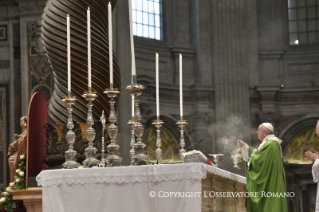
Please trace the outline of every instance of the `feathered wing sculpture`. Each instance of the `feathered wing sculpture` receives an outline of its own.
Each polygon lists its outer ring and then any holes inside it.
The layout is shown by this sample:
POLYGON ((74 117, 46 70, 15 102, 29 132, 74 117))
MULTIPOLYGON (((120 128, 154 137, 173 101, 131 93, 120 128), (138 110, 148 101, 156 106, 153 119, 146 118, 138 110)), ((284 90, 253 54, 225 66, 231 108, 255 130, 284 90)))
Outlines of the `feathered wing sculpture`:
MULTIPOLYGON (((49 122, 54 125, 57 124, 64 124, 67 119, 67 111, 64 103, 62 100, 67 94, 67 49, 66 16, 70 14, 71 54, 72 95, 75 95, 78 101, 74 104, 73 118, 80 123, 86 122, 87 106, 87 102, 82 96, 83 92, 88 90, 87 38, 87 8, 90 7, 91 13, 91 56, 92 78, 92 89, 96 91, 98 96, 94 102, 93 113, 94 119, 97 120, 103 109, 106 113, 106 117, 108 117, 109 111, 109 103, 106 95, 102 93, 109 85, 109 52, 108 29, 108 19, 107 6, 109 1, 103 0, 48 0, 42 16, 42 37, 48 60, 53 70, 54 78, 54 89, 52 97, 49 104, 49 122)), ((120 88, 120 72, 114 55, 113 57, 114 83, 114 87, 120 88)), ((114 8, 117 0, 111 0, 112 8, 114 8)))

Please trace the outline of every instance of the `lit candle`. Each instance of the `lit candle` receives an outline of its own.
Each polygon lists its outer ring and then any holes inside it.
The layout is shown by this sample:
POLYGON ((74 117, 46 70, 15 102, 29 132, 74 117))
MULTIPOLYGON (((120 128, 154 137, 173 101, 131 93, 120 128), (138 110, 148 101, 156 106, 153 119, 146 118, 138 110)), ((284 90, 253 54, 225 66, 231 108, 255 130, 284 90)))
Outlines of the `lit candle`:
POLYGON ((110 86, 112 89, 113 85, 113 58, 112 41, 113 43, 112 36, 112 7, 110 2, 109 1, 108 8, 108 24, 109 46, 109 59, 110 75, 110 86))
POLYGON ((156 55, 156 108, 157 114, 157 118, 158 120, 160 115, 159 110, 159 56, 157 52, 156 55))
POLYGON ((87 14, 87 34, 88 50, 88 87, 91 88, 91 38, 90 21, 90 7, 88 7, 87 14))
POLYGON ((182 56, 183 55, 179 54, 179 74, 180 80, 179 78, 180 90, 180 114, 182 120, 183 117, 183 96, 182 81, 182 56))
POLYGON ((131 47, 131 51, 132 61, 131 59, 132 67, 132 76, 135 75, 136 75, 135 60, 134 43, 133 35, 132 18, 132 7, 131 0, 129 0, 129 17, 130 29, 130 33, 131 47))
POLYGON ((68 79, 68 94, 72 93, 71 92, 71 64, 70 57, 71 59, 70 52, 70 18, 68 13, 67 15, 67 63, 68 79))

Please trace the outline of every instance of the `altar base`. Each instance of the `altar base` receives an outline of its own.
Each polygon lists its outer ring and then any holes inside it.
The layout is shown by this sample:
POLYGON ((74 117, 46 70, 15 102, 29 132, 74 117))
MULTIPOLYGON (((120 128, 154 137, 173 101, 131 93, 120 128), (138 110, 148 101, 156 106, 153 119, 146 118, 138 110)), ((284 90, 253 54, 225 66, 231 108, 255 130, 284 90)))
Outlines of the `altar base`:
POLYGON ((11 196, 12 194, 13 200, 22 200, 24 205, 26 208, 27 212, 42 212, 42 188, 29 188, 26 190, 24 190, 10 191, 11 196))

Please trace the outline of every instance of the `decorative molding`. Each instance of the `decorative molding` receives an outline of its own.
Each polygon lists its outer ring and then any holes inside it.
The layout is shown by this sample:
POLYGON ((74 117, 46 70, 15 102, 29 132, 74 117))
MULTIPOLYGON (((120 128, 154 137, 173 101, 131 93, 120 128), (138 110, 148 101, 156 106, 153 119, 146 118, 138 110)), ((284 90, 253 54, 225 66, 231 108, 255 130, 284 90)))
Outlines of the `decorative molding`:
POLYGON ((275 127, 273 128, 277 129, 278 122, 280 117, 281 117, 281 112, 279 111, 275 111, 273 112, 261 112, 257 114, 258 119, 260 124, 266 122, 270 123, 275 127))
POLYGON ((318 73, 319 72, 316 68, 318 64, 318 63, 315 59, 318 59, 314 57, 313 56, 314 60, 315 61, 304 63, 306 62, 294 63, 288 63, 288 75, 300 75, 311 74, 318 73))
POLYGON ((279 86, 259 86, 255 88, 259 93, 261 97, 261 106, 262 112, 275 111, 276 109, 276 103, 275 105, 276 99, 276 95, 280 88, 279 86))
POLYGON ((177 55, 182 54, 184 56, 186 55, 191 56, 195 55, 196 51, 195 53, 195 49, 189 48, 173 47, 171 49, 172 54, 176 55, 174 56, 179 56, 177 55))
POLYGON ((41 33, 41 20, 39 20, 37 21, 32 23, 28 23, 27 26, 27 35, 29 39, 31 50, 31 55, 38 54, 43 55, 45 54, 45 50, 42 42, 41 33))
POLYGON ((44 82, 47 78, 52 72, 51 68, 50 67, 49 63, 47 63, 45 56, 38 56, 30 67, 31 73, 36 79, 36 80, 41 82, 44 83, 44 82))
POLYGON ((19 12, 22 13, 40 12, 42 13, 44 8, 46 5, 46 1, 39 1, 35 2, 28 2, 22 3, 24 2, 19 3, 19 12))
POLYGON ((17 15, 19 11, 19 7, 17 6, 15 6, 11 5, 13 6, 8 6, 8 16, 12 16, 17 15))

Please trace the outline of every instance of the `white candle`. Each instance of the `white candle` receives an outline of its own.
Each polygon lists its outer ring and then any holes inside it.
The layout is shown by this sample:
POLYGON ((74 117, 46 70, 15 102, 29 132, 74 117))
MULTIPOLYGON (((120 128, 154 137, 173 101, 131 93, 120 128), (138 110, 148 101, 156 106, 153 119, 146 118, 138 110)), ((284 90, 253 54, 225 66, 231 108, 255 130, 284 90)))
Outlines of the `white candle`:
POLYGON ((131 100, 132 104, 132 117, 134 117, 134 96, 133 95, 131 96, 132 102, 131 100))
POLYGON ((156 54, 156 104, 157 118, 159 119, 160 114, 159 109, 159 56, 157 52, 156 54))
POLYGON ((108 24, 109 46, 109 59, 110 75, 110 87, 113 86, 113 58, 112 41, 113 43, 112 34, 112 7, 110 2, 109 1, 108 8, 108 24))
POLYGON ((90 21, 90 9, 88 6, 87 15, 87 34, 88 50, 88 87, 91 88, 91 38, 90 21))
POLYGON ((72 92, 71 91, 71 64, 70 57, 71 59, 70 52, 70 18, 68 13, 67 15, 67 64, 68 80, 68 93, 72 92))
POLYGON ((182 83, 182 56, 183 55, 179 54, 179 74, 180 80, 179 78, 180 90, 180 115, 182 119, 183 116, 183 91, 182 86, 183 88, 182 83))
POLYGON ((129 17, 130 29, 130 33, 131 47, 131 51, 132 61, 131 59, 132 67, 132 76, 135 75, 136 75, 135 59, 134 42, 133 35, 132 18, 132 7, 131 0, 129 0, 129 17))

